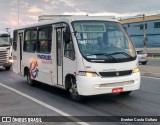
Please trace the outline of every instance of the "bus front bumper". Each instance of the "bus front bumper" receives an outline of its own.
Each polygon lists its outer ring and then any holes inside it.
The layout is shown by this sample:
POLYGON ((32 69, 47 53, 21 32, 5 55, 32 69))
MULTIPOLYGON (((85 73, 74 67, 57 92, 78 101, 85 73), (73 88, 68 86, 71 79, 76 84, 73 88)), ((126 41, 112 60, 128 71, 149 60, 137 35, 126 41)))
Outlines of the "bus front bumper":
POLYGON ((7 67, 8 67, 12 66, 12 62, 7 62, 9 63, 0 63, 0 66, 7 67))
POLYGON ((113 77, 104 77, 106 78, 100 77, 91 77, 81 76, 77 76, 77 87, 79 95, 87 96, 94 95, 103 94, 112 93, 115 91, 112 91, 119 88, 123 91, 121 92, 130 91, 136 90, 140 88, 140 74, 139 72, 137 73, 132 73, 132 74, 127 76, 113 77))
POLYGON ((12 63, 6 63, 1 66, 5 67, 9 67, 12 66, 12 63))

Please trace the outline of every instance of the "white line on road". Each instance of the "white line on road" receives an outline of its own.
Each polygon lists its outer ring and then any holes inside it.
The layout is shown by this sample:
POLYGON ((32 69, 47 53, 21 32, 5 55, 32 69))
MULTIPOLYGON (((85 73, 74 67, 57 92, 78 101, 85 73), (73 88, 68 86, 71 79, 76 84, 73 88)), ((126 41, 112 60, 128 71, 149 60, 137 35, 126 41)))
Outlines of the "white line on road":
POLYGON ((144 76, 140 76, 146 78, 156 79, 160 80, 160 78, 152 77, 144 76))
MULTIPOLYGON (((68 114, 50 105, 46 103, 39 100, 37 100, 37 99, 32 97, 17 90, 8 86, 3 84, 4 83, 0 83, 0 87, 1 86, 10 90, 18 94, 31 100, 49 109, 53 111, 58 113, 59 114, 63 116, 72 116, 68 114)), ((74 117, 66 117, 73 121, 81 125, 89 125, 89 124, 78 119, 74 117), (77 121, 81 121, 82 122, 77 122, 77 121)))

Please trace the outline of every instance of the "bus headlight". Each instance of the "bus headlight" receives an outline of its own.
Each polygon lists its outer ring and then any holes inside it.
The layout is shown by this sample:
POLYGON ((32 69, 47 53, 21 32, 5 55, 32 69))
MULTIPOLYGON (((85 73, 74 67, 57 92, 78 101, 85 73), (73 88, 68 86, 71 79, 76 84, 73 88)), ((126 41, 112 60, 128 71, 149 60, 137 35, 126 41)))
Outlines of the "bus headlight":
POLYGON ((139 68, 134 68, 133 71, 133 73, 137 73, 141 71, 140 70, 139 68))
POLYGON ((98 76, 99 75, 95 72, 90 72, 80 71, 79 74, 81 76, 94 77, 98 76))

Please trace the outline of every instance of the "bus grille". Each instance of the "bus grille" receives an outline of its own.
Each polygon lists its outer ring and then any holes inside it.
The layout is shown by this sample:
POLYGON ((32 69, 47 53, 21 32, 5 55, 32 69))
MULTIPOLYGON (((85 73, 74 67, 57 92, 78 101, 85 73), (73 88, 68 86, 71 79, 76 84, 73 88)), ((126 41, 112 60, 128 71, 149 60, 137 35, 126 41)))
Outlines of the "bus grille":
POLYGON ((132 70, 125 70, 127 71, 123 71, 109 72, 99 72, 99 74, 103 77, 113 77, 124 76, 132 74, 132 70))
POLYGON ((121 87, 134 84, 134 83, 133 79, 132 81, 128 81, 118 82, 112 83, 100 84, 99 87, 121 87))
POLYGON ((6 50, 4 51, 0 51, 0 65, 2 65, 6 63, 7 63, 7 51, 6 50))

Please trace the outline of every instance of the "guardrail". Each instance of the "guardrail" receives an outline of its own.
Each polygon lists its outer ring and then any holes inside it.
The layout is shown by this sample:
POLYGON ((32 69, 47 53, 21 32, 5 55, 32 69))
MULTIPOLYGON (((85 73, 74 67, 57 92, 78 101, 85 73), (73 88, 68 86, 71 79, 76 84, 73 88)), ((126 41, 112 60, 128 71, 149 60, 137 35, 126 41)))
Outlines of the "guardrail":
POLYGON ((160 57, 160 53, 147 53, 148 57, 160 57))

